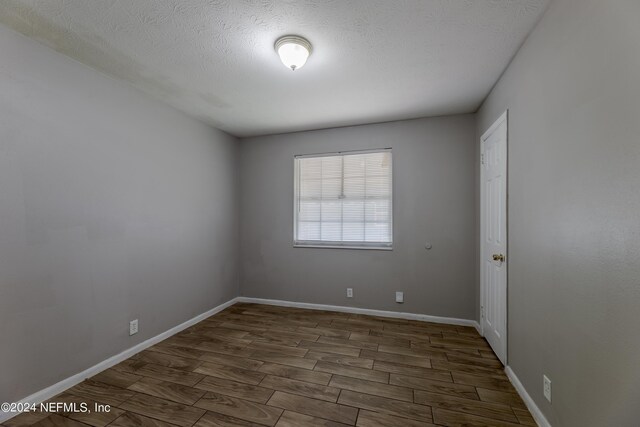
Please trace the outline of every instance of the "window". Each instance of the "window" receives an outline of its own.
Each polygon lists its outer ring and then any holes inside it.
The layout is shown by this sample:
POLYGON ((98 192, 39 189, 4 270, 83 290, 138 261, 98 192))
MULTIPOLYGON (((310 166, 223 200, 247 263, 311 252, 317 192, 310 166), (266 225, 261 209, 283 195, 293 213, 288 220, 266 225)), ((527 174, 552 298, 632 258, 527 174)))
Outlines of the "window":
POLYGON ((294 246, 311 246, 392 249, 392 153, 390 149, 363 152, 347 152, 331 154, 300 156, 295 156, 294 235, 294 246))

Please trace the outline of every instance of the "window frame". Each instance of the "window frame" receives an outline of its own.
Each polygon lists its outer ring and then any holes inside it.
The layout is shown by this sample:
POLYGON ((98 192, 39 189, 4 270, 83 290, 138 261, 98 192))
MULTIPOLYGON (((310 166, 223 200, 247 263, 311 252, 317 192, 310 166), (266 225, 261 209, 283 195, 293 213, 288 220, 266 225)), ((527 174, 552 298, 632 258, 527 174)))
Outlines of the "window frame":
POLYGON ((382 148, 321 153, 294 155, 293 159, 294 163, 293 208, 293 248, 300 248, 342 249, 369 250, 375 250, 392 251, 395 239, 394 232, 394 220, 393 216, 394 204, 394 169, 393 165, 394 159, 392 147, 388 148, 382 148), (299 174, 300 172, 297 160, 305 158, 342 156, 362 154, 387 153, 391 153, 390 167, 391 189, 391 195, 390 200, 391 204, 389 225, 390 229, 391 242, 352 242, 309 240, 297 240, 298 212, 298 193, 300 181, 299 174))

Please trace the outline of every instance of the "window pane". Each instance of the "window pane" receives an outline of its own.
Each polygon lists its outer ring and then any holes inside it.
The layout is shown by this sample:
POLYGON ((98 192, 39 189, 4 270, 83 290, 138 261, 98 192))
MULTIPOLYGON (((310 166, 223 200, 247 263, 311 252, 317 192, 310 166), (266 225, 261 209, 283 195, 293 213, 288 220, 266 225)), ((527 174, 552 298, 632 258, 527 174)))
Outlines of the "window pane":
POLYGON ((345 178, 360 177, 364 177, 365 166, 366 160, 366 155, 349 155, 344 157, 344 174, 345 178))
POLYGON ((365 223, 365 242, 384 242, 389 241, 389 224, 385 223, 365 223))
POLYGON ((321 205, 320 201, 304 201, 300 201, 299 207, 298 220, 301 221, 313 221, 320 222, 321 218, 321 211, 320 207, 321 205))
POLYGON ((357 177, 345 177, 344 182, 344 194, 345 198, 350 199, 364 199, 365 194, 366 184, 365 176, 364 175, 357 177))
POLYGON ((363 222, 343 222, 343 241, 347 242, 364 242, 364 230, 365 226, 363 222))
POLYGON ((319 179, 307 179, 300 182, 300 197, 303 199, 310 199, 314 198, 319 199, 322 197, 322 181, 319 179))
POLYGON ((341 241, 341 222, 323 222, 322 224, 320 240, 327 241, 341 241))
POLYGON ((392 198, 391 151, 385 150, 380 152, 334 155, 296 158, 296 192, 295 201, 296 241, 327 242, 335 244, 346 242, 352 245, 378 243, 389 245, 392 240, 392 198))
POLYGON ((298 240, 320 240, 320 221, 316 222, 298 222, 298 235, 299 236, 298 240))
POLYGON ((322 158, 305 158, 299 160, 300 164, 300 176, 302 180, 309 179, 319 179, 321 175, 322 165, 322 158))
POLYGON ((342 204, 342 217, 344 222, 359 222, 364 223, 365 217, 365 204, 363 200, 358 200, 354 201, 349 199, 345 199, 342 204))
POLYGON ((367 177, 367 181, 366 194, 367 198, 380 197, 389 198, 391 191, 390 185, 390 181, 389 177, 385 176, 373 176, 367 177))
POLYGON ((368 200, 365 205, 365 222, 388 222, 390 219, 390 204, 388 200, 368 200))
POLYGON ((342 219, 342 202, 336 199, 335 201, 331 200, 323 200, 321 207, 321 220, 324 222, 334 222, 339 223, 342 219))
POLYGON ((323 178, 321 183, 322 199, 335 199, 337 200, 342 193, 342 182, 340 178, 323 178))
POLYGON ((321 157, 322 171, 322 176, 323 180, 328 179, 334 178, 341 179, 342 173, 342 158, 339 156, 331 156, 329 157, 321 157))

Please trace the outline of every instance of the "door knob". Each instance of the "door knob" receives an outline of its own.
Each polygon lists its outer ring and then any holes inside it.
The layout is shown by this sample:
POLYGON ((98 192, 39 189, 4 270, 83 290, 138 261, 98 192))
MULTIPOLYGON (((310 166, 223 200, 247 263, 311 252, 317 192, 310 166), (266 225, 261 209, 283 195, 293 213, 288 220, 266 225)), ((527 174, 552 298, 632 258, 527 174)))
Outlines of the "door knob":
POLYGON ((505 258, 506 257, 502 254, 493 254, 492 258, 493 258, 494 261, 497 261, 504 262, 505 258))

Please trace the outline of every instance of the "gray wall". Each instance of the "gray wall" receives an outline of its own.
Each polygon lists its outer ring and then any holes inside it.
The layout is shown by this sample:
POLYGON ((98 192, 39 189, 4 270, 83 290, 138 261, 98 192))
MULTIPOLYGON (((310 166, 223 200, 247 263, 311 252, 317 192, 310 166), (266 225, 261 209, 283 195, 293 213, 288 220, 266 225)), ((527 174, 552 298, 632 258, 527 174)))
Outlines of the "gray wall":
POLYGON ((476 317, 475 270, 476 243, 475 204, 475 116, 462 115, 260 137, 241 140, 241 291, 244 296, 359 307, 471 319, 476 317), (392 146, 394 167, 394 251, 293 248, 293 157, 297 154, 331 152, 392 146), (394 299, 396 289, 405 291, 405 304, 397 304, 394 299), (354 287, 354 299, 346 299, 346 287, 354 287), (426 240, 434 245, 428 252, 424 247, 426 240))
POLYGON ((636 0, 555 0, 480 110, 478 134, 485 130, 507 107, 510 113, 509 150, 509 364, 553 426, 636 426, 640 417, 640 179, 640 25, 640 3, 636 0), (548 404, 541 393, 543 372, 553 380, 553 405, 548 404))
POLYGON ((237 242, 237 140, 151 100, 127 87, 0 26, 0 278, 0 401, 15 401, 81 371, 117 353, 231 299, 238 295, 237 242), (128 321, 134 318, 140 319, 140 334, 128 337, 128 321))

